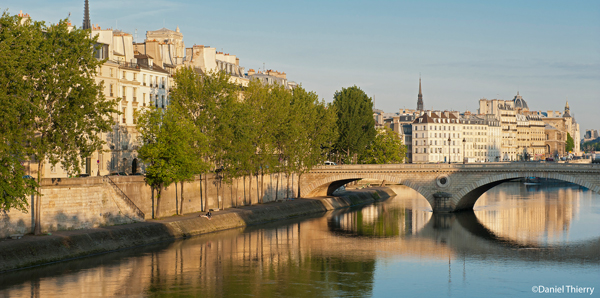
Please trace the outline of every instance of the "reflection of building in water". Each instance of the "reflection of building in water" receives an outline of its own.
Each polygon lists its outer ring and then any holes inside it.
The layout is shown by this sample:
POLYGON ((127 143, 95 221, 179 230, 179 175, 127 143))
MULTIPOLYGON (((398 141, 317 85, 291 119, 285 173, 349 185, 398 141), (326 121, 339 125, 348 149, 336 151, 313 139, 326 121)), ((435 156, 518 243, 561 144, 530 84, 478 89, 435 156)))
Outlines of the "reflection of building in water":
POLYGON ((415 234, 424 227, 431 217, 432 213, 422 210, 421 205, 427 202, 423 200, 412 200, 392 199, 380 204, 369 205, 352 212, 338 213, 334 213, 328 223, 331 228, 338 232, 361 236, 390 237, 415 234))
POLYGON ((480 206, 493 205, 495 210, 485 210, 475 211, 477 217, 482 224, 499 237, 523 243, 538 244, 551 244, 566 239, 572 221, 577 211, 580 192, 574 191, 570 188, 549 189, 542 186, 536 193, 528 193, 525 185, 514 183, 514 186, 490 190, 481 197, 476 205, 480 206))

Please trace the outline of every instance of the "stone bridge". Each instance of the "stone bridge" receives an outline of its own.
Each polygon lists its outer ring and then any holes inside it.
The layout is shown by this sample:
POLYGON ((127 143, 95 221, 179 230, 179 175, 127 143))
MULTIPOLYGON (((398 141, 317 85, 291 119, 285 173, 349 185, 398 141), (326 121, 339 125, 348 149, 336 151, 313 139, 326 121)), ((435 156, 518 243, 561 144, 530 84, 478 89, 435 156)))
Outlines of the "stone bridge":
POLYGON ((510 163, 453 164, 398 164, 376 165, 354 165, 320 166, 301 176, 300 185, 300 191, 301 197, 308 197, 329 196, 338 188, 350 182, 363 179, 376 179, 385 181, 385 183, 405 185, 417 191, 428 201, 434 212, 450 212, 472 209, 478 198, 488 190, 499 184, 517 178, 535 177, 556 179, 580 185, 596 192, 600 192, 600 164, 592 164, 547 163, 525 162, 512 162, 510 163))

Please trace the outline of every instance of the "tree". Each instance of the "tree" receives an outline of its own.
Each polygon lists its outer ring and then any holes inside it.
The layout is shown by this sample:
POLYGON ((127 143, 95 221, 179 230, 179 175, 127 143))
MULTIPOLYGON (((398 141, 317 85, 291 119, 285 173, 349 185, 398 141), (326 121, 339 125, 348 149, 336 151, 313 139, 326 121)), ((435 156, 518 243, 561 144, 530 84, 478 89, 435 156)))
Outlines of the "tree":
POLYGON ((574 144, 574 140, 571 136, 570 133, 567 133, 566 149, 565 150, 567 153, 572 152, 575 146, 574 144))
POLYGON ((9 96, 18 101, 21 115, 10 120, 17 121, 22 133, 20 142, 26 144, 27 148, 26 152, 34 157, 38 167, 37 180, 38 194, 35 203, 35 235, 41 235, 41 195, 39 189, 44 170, 44 164, 48 161, 54 166, 60 162, 63 168, 69 173, 74 174, 80 172, 80 162, 102 146, 101 134, 110 131, 112 119, 111 115, 118 112, 115 108, 116 102, 105 98, 102 92, 102 85, 97 85, 94 79, 97 69, 103 62, 94 58, 94 46, 97 38, 90 38, 90 31, 75 28, 70 30, 66 19, 56 24, 47 26, 44 22, 18 21, 20 25, 14 26, 14 18, 7 21, 4 14, 2 29, 4 34, 16 36, 20 39, 26 39, 25 43, 13 39, 18 50, 10 59, 17 59, 17 66, 12 75, 14 80, 11 87, 7 90, 9 96))
POLYGON ((203 160, 197 157, 204 155, 206 148, 206 138, 190 120, 184 116, 178 108, 172 106, 166 109, 152 107, 139 115, 137 127, 140 134, 140 141, 142 145, 138 151, 138 156, 146 165, 146 182, 151 186, 153 195, 152 200, 153 205, 152 217, 159 217, 162 190, 173 183, 189 180, 195 175, 203 171, 207 166, 203 160), (154 191, 156 191, 156 205, 154 205, 154 191))
POLYGON ((377 136, 360 157, 360 162, 366 164, 379 164, 402 163, 406 154, 406 146, 403 145, 401 140, 397 133, 386 127, 377 131, 377 136))
POLYGON ((36 71, 35 64, 35 49, 41 38, 41 23, 28 23, 21 26, 21 18, 17 16, 11 16, 5 11, 0 18, 0 99, 2 103, 0 107, 0 117, 3 121, 0 126, 0 211, 7 211, 13 208, 25 212, 28 206, 27 195, 34 194, 38 186, 34 179, 23 179, 27 173, 21 163, 29 159, 32 152, 29 143, 34 136, 33 126, 35 109, 31 104, 29 96, 35 91, 33 82, 30 78, 32 71, 36 71))
POLYGON ((338 138, 334 145, 336 150, 345 154, 344 161, 347 163, 353 162, 355 156, 362 154, 367 147, 373 140, 376 134, 375 125, 372 108, 373 108, 372 100, 357 86, 344 88, 340 91, 335 91, 333 104, 337 113, 337 122, 338 138))
MULTIPOLYGON (((237 148, 233 147, 234 134, 232 122, 235 118, 234 112, 238 110, 239 87, 230 82, 230 76, 223 72, 210 72, 206 74, 202 74, 192 67, 183 67, 175 75, 175 82, 176 86, 171 93, 171 106, 177 107, 181 111, 186 111, 180 115, 186 118, 207 138, 207 150, 198 158, 210 163, 212 167, 206 167, 202 173, 207 173, 212 169, 225 175, 232 173, 229 171, 220 171, 221 168, 229 169, 227 162, 227 154, 237 148)), ((208 199, 205 195, 204 209, 208 208, 208 199)))
POLYGON ((327 156, 326 144, 336 138, 336 115, 333 105, 320 102, 315 92, 308 92, 301 86, 297 86, 292 92, 292 123, 296 125, 295 135, 293 145, 293 153, 290 157, 294 172, 298 174, 298 192, 297 196, 300 197, 300 181, 302 174, 308 172, 316 165, 322 164, 327 156))

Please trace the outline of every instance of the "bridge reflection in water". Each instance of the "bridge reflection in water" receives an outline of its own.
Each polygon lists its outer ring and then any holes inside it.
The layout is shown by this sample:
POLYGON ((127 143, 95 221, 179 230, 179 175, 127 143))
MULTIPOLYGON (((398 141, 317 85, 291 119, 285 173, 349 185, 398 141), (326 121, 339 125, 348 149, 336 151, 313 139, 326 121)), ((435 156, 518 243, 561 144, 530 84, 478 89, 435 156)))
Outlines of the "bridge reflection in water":
MULTIPOLYGON (((507 279, 516 277, 519 271, 532 271, 542 263, 545 271, 557 265, 564 271, 566 266, 575 266, 582 276, 597 276, 600 262, 600 232, 589 227, 598 225, 599 195, 574 187, 528 189, 520 184, 510 184, 492 190, 481 198, 473 211, 454 214, 432 214, 426 201, 415 192, 407 188, 395 189, 399 196, 382 203, 329 213, 323 216, 207 235, 169 244, 164 244, 11 273, 0 276, 0 297, 99 296, 179 296, 236 296, 245 294, 263 297, 291 296, 296 297, 314 296, 319 297, 367 296, 393 292, 399 281, 386 283, 388 272, 399 272, 403 280, 423 280, 418 284, 411 284, 415 293, 432 288, 427 279, 448 275, 442 280, 449 292, 438 292, 436 296, 471 292, 476 287, 504 289, 507 285, 495 279, 495 284, 480 284, 488 269, 498 274, 498 263, 512 262, 515 272, 509 272, 507 279), (461 285, 451 284, 452 262, 462 262, 461 285), (399 267, 393 265, 397 259, 408 260, 399 267), (467 276, 468 268, 478 273, 467 276), (590 205, 597 213, 589 211, 590 205)), ((532 285, 541 283, 539 279, 526 276, 532 285)))

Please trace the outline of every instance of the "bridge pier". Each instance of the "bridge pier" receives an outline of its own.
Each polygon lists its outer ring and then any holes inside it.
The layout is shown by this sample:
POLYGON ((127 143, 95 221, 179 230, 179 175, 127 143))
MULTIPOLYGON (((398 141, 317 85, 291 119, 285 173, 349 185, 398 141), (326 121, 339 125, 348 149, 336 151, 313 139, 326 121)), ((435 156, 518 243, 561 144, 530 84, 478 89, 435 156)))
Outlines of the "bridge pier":
POLYGON ((447 192, 438 192, 433 194, 434 200, 433 204, 432 205, 432 209, 434 213, 449 213, 455 211, 455 207, 452 203, 451 198, 452 198, 452 194, 447 192))

